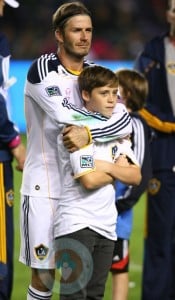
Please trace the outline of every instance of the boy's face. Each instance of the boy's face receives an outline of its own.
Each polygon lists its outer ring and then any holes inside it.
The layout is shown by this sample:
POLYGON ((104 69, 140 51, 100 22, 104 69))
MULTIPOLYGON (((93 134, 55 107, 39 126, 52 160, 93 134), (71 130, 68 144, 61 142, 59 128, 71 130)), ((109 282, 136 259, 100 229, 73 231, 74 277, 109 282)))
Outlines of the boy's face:
POLYGON ((82 91, 82 96, 85 102, 85 106, 87 109, 88 110, 94 112, 98 112, 102 115, 107 117, 111 117, 112 114, 115 106, 117 102, 117 87, 109 87, 107 84, 106 86, 95 88, 93 89, 91 93, 90 93, 86 91, 82 91))

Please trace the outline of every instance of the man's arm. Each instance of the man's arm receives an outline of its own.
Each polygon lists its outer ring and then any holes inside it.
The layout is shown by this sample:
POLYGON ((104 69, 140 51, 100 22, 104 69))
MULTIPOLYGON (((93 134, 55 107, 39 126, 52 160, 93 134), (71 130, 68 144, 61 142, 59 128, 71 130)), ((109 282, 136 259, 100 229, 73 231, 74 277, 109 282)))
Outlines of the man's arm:
MULTIPOLYGON (((74 84, 76 79, 70 78, 64 74, 57 74, 56 70, 52 70, 52 64, 49 64, 49 59, 43 56, 35 61, 32 65, 28 73, 25 89, 25 97, 26 101, 35 101, 45 113, 49 115, 56 124, 60 124, 82 126, 88 126, 88 131, 86 132, 83 127, 78 134, 82 131, 82 136, 86 136, 77 142, 77 146, 73 141, 74 146, 78 148, 85 145, 93 139, 100 141, 116 139, 130 134, 132 130, 131 118, 123 104, 116 105, 116 110, 113 115, 112 118, 108 119, 97 114, 92 113, 82 109, 74 104, 75 102, 75 98, 80 96, 76 91, 77 85, 74 84), (74 93, 72 93, 70 98, 67 99, 66 90, 71 88, 74 93)), ((77 99, 77 103, 81 103, 81 99, 77 99)))
POLYGON ((76 103, 81 103, 81 99, 79 99, 79 93, 76 93, 77 84, 75 86, 75 79, 58 74, 55 70, 49 69, 48 60, 40 58, 32 65, 28 73, 25 91, 26 101, 35 101, 45 113, 49 115, 56 124, 61 123, 67 125, 88 126, 93 139, 107 138, 113 139, 122 137, 129 134, 132 130, 131 119, 124 106, 120 105, 116 107, 116 111, 113 117, 108 120, 108 119, 100 115, 89 112, 75 105, 75 98, 77 97, 76 103), (72 93, 70 98, 67 98, 66 89, 72 89, 72 93), (41 67, 41 65, 46 67, 41 67))
POLYGON ((106 120, 105 124, 101 121, 90 124, 88 119, 84 120, 84 123, 80 123, 87 126, 82 127, 72 126, 65 127, 63 131, 63 141, 65 146, 69 152, 73 152, 79 149, 88 144, 93 140, 100 142, 104 142, 125 137, 131 134, 132 130, 132 124, 131 119, 123 104, 117 104, 115 112, 110 119, 106 120))

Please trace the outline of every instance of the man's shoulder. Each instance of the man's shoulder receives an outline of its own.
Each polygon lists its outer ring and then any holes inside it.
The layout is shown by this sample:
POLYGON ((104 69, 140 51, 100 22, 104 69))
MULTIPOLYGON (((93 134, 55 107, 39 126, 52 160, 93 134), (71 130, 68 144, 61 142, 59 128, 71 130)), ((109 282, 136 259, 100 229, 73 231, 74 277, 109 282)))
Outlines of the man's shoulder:
POLYGON ((33 61, 29 69, 27 77, 28 81, 32 83, 38 83, 42 81, 48 74, 49 73, 53 71, 58 71, 58 66, 61 64, 56 54, 55 53, 51 53, 49 54, 44 54, 42 55, 38 58, 33 61))

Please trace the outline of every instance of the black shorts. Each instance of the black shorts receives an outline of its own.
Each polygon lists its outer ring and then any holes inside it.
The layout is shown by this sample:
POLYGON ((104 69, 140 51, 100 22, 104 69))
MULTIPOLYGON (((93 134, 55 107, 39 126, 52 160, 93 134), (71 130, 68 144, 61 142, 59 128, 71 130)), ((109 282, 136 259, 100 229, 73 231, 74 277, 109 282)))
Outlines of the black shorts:
POLYGON ((114 251, 113 256, 112 263, 110 271, 113 273, 124 273, 129 271, 129 240, 118 238, 118 239, 115 243, 114 251))

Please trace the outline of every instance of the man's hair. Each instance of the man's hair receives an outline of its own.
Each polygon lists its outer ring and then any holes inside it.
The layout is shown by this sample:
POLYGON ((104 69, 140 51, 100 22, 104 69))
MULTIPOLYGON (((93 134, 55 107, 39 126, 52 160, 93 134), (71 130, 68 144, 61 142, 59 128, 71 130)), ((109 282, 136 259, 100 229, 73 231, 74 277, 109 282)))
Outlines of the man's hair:
POLYGON ((123 89, 123 91, 126 96, 126 103, 127 108, 129 108, 133 111, 137 111, 142 108, 143 108, 146 99, 148 95, 148 83, 144 75, 137 71, 128 69, 124 69, 116 71, 116 75, 118 79, 119 85, 121 85, 123 89))
POLYGON ((114 72, 111 70, 107 68, 100 66, 95 66, 97 65, 93 66, 90 66, 85 68, 81 73, 78 78, 78 82, 80 91, 81 93, 83 89, 84 90, 90 93, 91 93, 94 88, 102 87, 107 85, 111 87, 118 87, 118 80, 114 72))
POLYGON ((76 2, 71 2, 65 3, 59 7, 53 15, 52 22, 53 28, 54 30, 59 29, 63 29, 67 21, 72 17, 78 15, 87 15, 91 17, 91 15, 90 11, 86 8, 84 4, 78 1, 74 1, 76 2))

